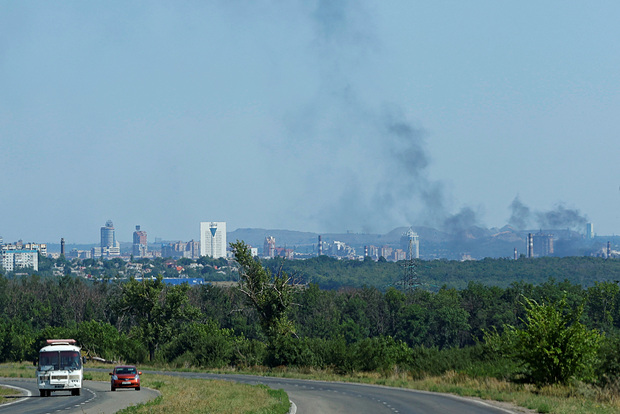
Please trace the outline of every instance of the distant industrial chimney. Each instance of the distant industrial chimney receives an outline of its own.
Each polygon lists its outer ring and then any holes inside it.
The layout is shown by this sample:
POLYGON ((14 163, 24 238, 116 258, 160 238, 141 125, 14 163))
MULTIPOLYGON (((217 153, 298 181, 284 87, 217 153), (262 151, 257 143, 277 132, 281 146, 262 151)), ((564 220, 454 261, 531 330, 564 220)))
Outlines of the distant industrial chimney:
POLYGON ((609 242, 608 240, 607 245, 607 258, 610 258, 611 254, 610 240, 609 242))
POLYGON ((518 259, 518 255, 517 248, 514 248, 514 260, 517 260, 518 259))
POLYGON ((61 238, 61 255, 65 255, 65 242, 64 238, 61 238))
POLYGON ((318 256, 324 255, 323 254, 323 248, 322 241, 322 237, 320 234, 318 237, 318 256))
POLYGON ((533 256, 533 237, 532 233, 528 233, 527 240, 527 256, 528 258, 532 258, 533 256))

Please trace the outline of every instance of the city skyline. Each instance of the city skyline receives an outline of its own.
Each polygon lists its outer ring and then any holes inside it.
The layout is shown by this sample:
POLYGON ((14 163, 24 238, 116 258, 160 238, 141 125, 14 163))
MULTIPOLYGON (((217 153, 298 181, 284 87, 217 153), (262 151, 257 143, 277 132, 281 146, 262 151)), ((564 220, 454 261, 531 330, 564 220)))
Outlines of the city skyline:
MULTIPOLYGON (((85 242, 81 242, 68 240, 64 237, 57 238, 57 240, 44 240, 37 238, 31 240, 22 238, 11 240, 4 238, 0 233, 0 244, 25 243, 42 243, 61 246, 62 244, 71 245, 91 245, 101 249, 105 244, 108 249, 112 245, 104 243, 104 239, 113 241, 113 245, 117 247, 121 244, 132 245, 132 253, 137 256, 134 251, 137 244, 143 246, 144 252, 148 251, 147 242, 151 245, 174 242, 192 241, 196 239, 200 241, 209 240, 204 255, 210 255, 212 247, 209 236, 218 238, 217 245, 221 255, 222 248, 226 243, 226 234, 240 230, 262 230, 267 236, 269 232, 278 231, 301 233, 311 233, 317 236, 326 235, 334 236, 347 234, 372 235, 386 235, 395 231, 402 230, 403 237, 411 232, 416 235, 414 239, 418 240, 417 234, 411 228, 423 228, 441 231, 432 227, 422 226, 403 226, 397 227, 385 233, 325 232, 318 233, 309 231, 288 229, 272 229, 253 227, 246 227, 234 229, 227 229, 226 222, 199 222, 199 233, 186 235, 176 238, 164 238, 157 235, 151 235, 149 231, 140 225, 135 225, 132 234, 129 239, 117 239, 116 234, 117 228, 113 226, 112 220, 108 219, 104 226, 100 227, 100 233, 98 242, 93 239, 85 242)), ((584 240, 590 240, 596 237, 601 238, 610 237, 614 238, 619 236, 614 234, 607 235, 594 233, 593 223, 588 222, 581 231, 562 228, 538 228, 520 229, 512 228, 516 232, 527 234, 541 234, 545 232, 562 232, 573 231, 581 235, 584 240)), ((496 228, 474 227, 480 229, 501 231, 503 228, 496 228)), ((419 241, 416 241, 416 256, 419 256, 419 241)), ((441 232, 446 235, 452 234, 441 232)), ((458 234, 452 233, 453 237, 458 234)))
POLYGON ((329 233, 352 232, 383 234, 396 227, 429 226, 451 232, 474 225, 500 228, 506 224, 531 229, 554 227, 580 229, 591 221, 599 235, 620 235, 620 167, 614 157, 620 150, 615 119, 620 107, 619 3, 576 4, 557 1, 516 5, 478 0, 470 2, 383 2, 338 0, 175 3, 156 1, 140 4, 111 0, 104 8, 89 2, 36 3, 5 1, 0 19, 0 160, 6 178, 0 188, 0 235, 7 240, 34 240, 88 243, 93 238, 85 229, 97 228, 112 216, 121 240, 130 240, 137 222, 153 236, 169 240, 197 238, 195 227, 205 216, 225 218, 230 229, 253 227, 329 233))

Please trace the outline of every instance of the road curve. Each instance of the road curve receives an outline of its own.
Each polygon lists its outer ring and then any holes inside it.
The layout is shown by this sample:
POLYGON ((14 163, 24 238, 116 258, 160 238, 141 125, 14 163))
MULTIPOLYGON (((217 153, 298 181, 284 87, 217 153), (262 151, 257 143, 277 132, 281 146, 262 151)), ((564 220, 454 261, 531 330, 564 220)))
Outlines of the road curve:
POLYGON ((404 414, 506 414, 518 412, 505 408, 497 407, 482 401, 444 394, 389 387, 350 383, 304 380, 244 375, 209 374, 151 371, 142 371, 146 374, 176 375, 189 378, 219 379, 251 384, 264 384, 275 389, 283 389, 297 408, 297 414, 314 414, 318 413, 327 414, 347 413, 366 414, 391 414, 395 413, 404 414))
POLYGON ((80 396, 71 396, 69 392, 54 392, 51 397, 40 397, 34 378, 0 378, 0 385, 7 385, 16 389, 15 394, 9 398, 9 404, 0 404, 0 414, 31 414, 44 414, 61 411, 67 414, 76 414, 80 413, 93 414, 112 414, 124 408, 154 399, 160 394, 156 391, 144 388, 137 392, 132 389, 125 390, 121 389, 111 393, 109 382, 85 381, 80 396))

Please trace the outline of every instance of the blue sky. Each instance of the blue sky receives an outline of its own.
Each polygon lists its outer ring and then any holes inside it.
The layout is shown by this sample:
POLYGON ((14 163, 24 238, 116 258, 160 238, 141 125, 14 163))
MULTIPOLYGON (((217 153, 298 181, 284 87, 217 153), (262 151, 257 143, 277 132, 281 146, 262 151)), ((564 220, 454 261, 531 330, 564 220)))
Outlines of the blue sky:
POLYGON ((153 238, 189 240, 199 238, 199 221, 227 221, 229 230, 250 227, 325 232, 386 232, 398 226, 432 225, 440 229, 473 224, 499 228, 506 224, 535 229, 549 225, 584 230, 583 223, 591 220, 598 235, 620 234, 620 143, 617 126, 620 109, 620 2, 598 2, 390 1, 317 0, 311 1, 201 1, 17 2, 0 0, 0 163, 4 173, 0 189, 0 234, 6 242, 23 241, 93 243, 99 240, 99 228, 112 218, 120 241, 129 241, 137 223, 153 238))

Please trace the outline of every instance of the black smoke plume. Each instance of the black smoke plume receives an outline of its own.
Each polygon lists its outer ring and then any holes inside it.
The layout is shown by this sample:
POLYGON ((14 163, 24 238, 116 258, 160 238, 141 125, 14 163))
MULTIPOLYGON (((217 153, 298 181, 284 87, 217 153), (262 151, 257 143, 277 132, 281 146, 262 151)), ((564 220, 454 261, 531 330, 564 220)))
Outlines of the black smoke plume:
POLYGON ((510 205, 511 215, 509 219, 508 224, 519 230, 527 229, 530 223, 531 219, 531 213, 530 208, 523 204, 519 198, 517 195, 510 205))

